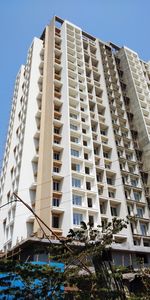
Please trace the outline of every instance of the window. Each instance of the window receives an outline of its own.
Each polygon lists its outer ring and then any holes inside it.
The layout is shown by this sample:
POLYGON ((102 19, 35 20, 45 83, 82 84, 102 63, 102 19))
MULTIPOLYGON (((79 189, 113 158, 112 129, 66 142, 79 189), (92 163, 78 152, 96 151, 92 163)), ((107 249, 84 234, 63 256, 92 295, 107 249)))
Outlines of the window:
POLYGON ((80 165, 78 164, 74 164, 73 162, 72 166, 72 170, 75 171, 80 172, 80 165))
POLYGON ((102 188, 98 188, 98 195, 102 195, 103 193, 103 188, 101 187, 102 188))
POLYGON ((78 118, 76 114, 70 113, 70 117, 74 119, 77 119, 78 118))
POLYGON ((71 142, 78 143, 79 143, 79 142, 78 138, 71 136, 71 142))
POLYGON ((105 205, 106 204, 102 203, 100 205, 100 210, 101 214, 105 214, 106 212, 105 205))
POLYGON ((106 227, 108 222, 106 219, 102 219, 102 220, 101 222, 102 226, 103 231, 106 227))
POLYGON ((110 198, 115 198, 115 192, 111 191, 108 192, 110 198))
POLYGON ((133 154, 126 154, 126 159, 131 161, 133 158, 133 154))
POLYGON ((118 151, 118 155, 119 157, 123 157, 123 151, 118 151))
POLYGON ((56 144, 60 144, 60 140, 59 140, 55 138, 54 139, 54 143, 56 144))
POLYGON ((117 212, 117 207, 112 207, 111 205, 111 215, 113 216, 117 216, 118 215, 117 212))
POLYGON ((83 145, 86 146, 87 146, 87 141, 83 140, 83 145))
POLYGON ((60 158, 60 153, 58 152, 54 152, 53 155, 53 159, 55 160, 59 160, 60 158))
POLYGON ((140 225, 141 233, 142 235, 146 236, 147 234, 147 228, 146 224, 141 223, 140 225))
POLYGON ((60 129, 56 127, 54 127, 54 132, 55 134, 59 134, 60 133, 60 129))
POLYGON ((107 135, 106 131, 102 130, 101 129, 101 134, 105 136, 107 135))
POLYGON ((99 155, 99 149, 98 148, 94 148, 94 153, 95 155, 99 155))
POLYGON ((129 171, 130 173, 134 173, 135 171, 135 167, 131 166, 129 166, 129 171))
POLYGON ((89 167, 85 167, 85 174, 90 174, 90 168, 89 167))
POLYGON ((138 185, 138 180, 135 179, 131 179, 131 185, 137 187, 138 185))
POLYGON ((85 118, 81 118, 82 122, 85 122, 85 118))
POLYGON ((103 154, 105 158, 109 158, 109 156, 107 152, 104 152, 103 154))
POLYGON ((130 225, 131 229, 133 235, 134 233, 134 227, 133 223, 130 222, 130 225))
POLYGON ((107 169, 111 169, 111 165, 110 164, 106 164, 105 162, 105 168, 107 169))
POLYGON ((70 124, 70 129, 77 131, 78 129, 78 127, 76 125, 70 124))
POLYGON ((52 217, 52 227, 55 228, 59 228, 59 216, 55 215, 53 216, 52 217))
POLYGON ((128 176, 123 176, 122 179, 123 183, 129 185, 127 184, 131 184, 130 183, 128 179, 128 176))
POLYGON ((60 188, 59 183, 58 181, 54 181, 53 184, 53 190, 58 191, 59 191, 59 186, 60 188))
POLYGON ((86 188, 87 190, 91 190, 91 183, 90 182, 86 182, 86 188))
POLYGON ((112 178, 108 177, 107 178, 107 184, 112 185, 113 185, 113 181, 112 178))
POLYGON ((77 195, 73 194, 73 197, 72 202, 73 200, 73 205, 80 205, 81 207, 82 203, 82 197, 79 195, 77 195))
POLYGON ((137 216, 143 218, 143 214, 144 214, 143 208, 139 207, 137 207, 137 216))
POLYGON ((102 182, 102 174, 97 174, 96 176, 97 178, 97 182, 102 182))
POLYGON ((60 199, 58 198, 53 198, 53 206, 59 207, 60 203, 60 199))
POLYGON ((129 191, 125 190, 125 193, 126 199, 131 199, 131 197, 129 191))
POLYGON ((89 224, 90 226, 94 226, 94 216, 90 215, 89 216, 89 224))
POLYGON ((82 128, 82 133, 86 134, 86 129, 82 128))
POLYGON ((134 200, 139 201, 140 201, 141 197, 141 193, 137 192, 133 192, 134 194, 134 200))
POLYGON ((92 207, 93 206, 92 199, 93 198, 87 198, 88 207, 92 207))
POLYGON ((61 172, 60 171, 59 167, 54 166, 53 168, 53 172, 57 173, 61 172))
POLYGON ((83 215, 78 213, 73 213, 73 224, 76 225, 80 225, 83 219, 83 215))
POLYGON ((84 153, 84 159, 88 160, 88 154, 86 153, 84 153))
POLYGON ((129 217, 130 216, 132 212, 133 215, 133 207, 129 205, 127 206, 128 212, 129 217))
POLYGON ((138 260, 143 261, 144 264, 148 264, 148 258, 146 254, 136 254, 137 260, 140 261, 138 260))
POLYGON ((76 178, 72 178, 72 186, 75 187, 80 188, 81 186, 81 180, 76 178))
POLYGON ((77 157, 79 157, 79 151, 72 149, 71 150, 71 155, 77 157))

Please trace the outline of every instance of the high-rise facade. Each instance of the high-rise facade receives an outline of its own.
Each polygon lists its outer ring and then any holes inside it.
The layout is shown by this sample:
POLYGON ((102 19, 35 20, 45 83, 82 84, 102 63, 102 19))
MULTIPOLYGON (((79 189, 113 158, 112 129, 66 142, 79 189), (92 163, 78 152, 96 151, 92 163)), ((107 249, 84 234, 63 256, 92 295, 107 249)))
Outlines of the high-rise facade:
POLYGON ((129 219, 128 227, 115 236, 112 250, 115 260, 119 263, 129 265, 136 257, 142 255, 146 263, 150 263, 150 213, 149 209, 150 163, 150 64, 141 60, 135 52, 125 47, 120 48, 112 43, 106 43, 84 32, 78 27, 55 16, 39 38, 35 38, 28 52, 26 65, 21 67, 16 80, 9 126, 0 182, 0 205, 9 204, 0 210, 1 221, 0 226, 0 248, 5 251, 10 249, 23 240, 31 236, 41 237, 42 235, 39 225, 32 214, 20 202, 13 202, 13 192, 17 193, 59 236, 66 236, 70 228, 78 228, 81 221, 90 222, 94 228, 98 225, 104 226, 115 217, 129 219))

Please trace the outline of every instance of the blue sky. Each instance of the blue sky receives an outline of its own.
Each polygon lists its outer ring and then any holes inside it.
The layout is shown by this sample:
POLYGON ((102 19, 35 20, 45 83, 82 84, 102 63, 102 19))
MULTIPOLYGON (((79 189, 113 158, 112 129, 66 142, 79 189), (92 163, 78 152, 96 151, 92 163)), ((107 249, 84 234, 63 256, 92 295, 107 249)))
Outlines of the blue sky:
POLYGON ((2 159, 8 125, 8 121, 10 112, 13 89, 15 78, 20 65, 25 63, 26 59, 26 54, 34 36, 39 37, 43 30, 46 24, 48 24, 53 15, 57 15, 64 19, 66 19, 82 28, 85 31, 105 41, 112 41, 120 46, 125 45, 138 52, 141 58, 145 60, 150 60, 150 45, 149 22, 150 0, 91 0, 93 1, 85 0, 0 0, 0 7, 1 16, 0 21, 0 36, 1 40, 0 53, 0 66, 1 70, 0 75, 0 101, 1 105, 0 116, 0 163, 2 159))

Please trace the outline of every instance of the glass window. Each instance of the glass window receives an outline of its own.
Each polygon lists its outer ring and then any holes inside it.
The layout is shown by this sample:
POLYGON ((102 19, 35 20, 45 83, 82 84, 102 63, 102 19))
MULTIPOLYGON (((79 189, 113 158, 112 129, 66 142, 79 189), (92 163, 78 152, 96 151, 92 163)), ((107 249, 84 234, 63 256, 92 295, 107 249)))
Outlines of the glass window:
POLYGON ((137 187, 138 185, 138 180, 135 179, 131 179, 131 185, 137 187))
POLYGON ((107 177, 107 184, 112 185, 113 185, 113 181, 112 178, 107 177))
POLYGON ((113 216, 117 216, 118 215, 117 212, 117 207, 111 207, 111 215, 113 216))
POLYGON ((77 195, 73 194, 73 199, 72 200, 74 205, 80 205, 81 207, 82 203, 82 197, 79 195, 77 195))
POLYGON ((94 226, 94 216, 90 215, 89 216, 89 222, 90 226, 94 226))
POLYGON ((60 171, 59 167, 54 166, 53 168, 53 172, 59 173, 60 171))
POLYGON ((58 198, 53 198, 53 206, 59 207, 60 201, 60 199, 58 198))
POLYGON ((79 172, 80 172, 80 165, 78 164, 74 164, 73 162, 72 166, 72 170, 79 172))
POLYGON ((104 152, 103 154, 105 158, 109 158, 109 156, 107 152, 104 152))
POLYGON ((139 207, 137 209, 137 216, 142 218, 144 213, 143 208, 139 207))
POLYGON ((100 206, 100 210, 101 214, 105 214, 106 212, 105 204, 103 203, 101 203, 100 206))
POLYGON ((73 213, 73 224, 76 225, 80 225, 83 219, 83 215, 78 213, 73 213))
POLYGON ((88 160, 88 153, 84 153, 84 159, 88 160))
POLYGON ((93 206, 92 199, 93 198, 87 198, 88 206, 88 207, 92 207, 93 206))
POLYGON ((77 157, 79 157, 79 151, 72 149, 71 150, 71 155, 77 157))
POLYGON ((110 198, 115 198, 115 192, 111 191, 108 192, 110 198))
POLYGON ((78 143, 79 143, 79 142, 78 138, 77 138, 73 136, 71 136, 71 142, 78 143))
POLYGON ((77 119, 77 115, 76 114, 70 113, 70 117, 74 119, 77 119))
POLYGON ((86 134, 86 129, 82 128, 82 133, 86 134))
POLYGON ((91 190, 91 182, 86 182, 86 188, 87 190, 91 190))
POLYGON ((59 191, 59 182, 55 181, 53 183, 53 190, 58 191, 59 191))
POLYGON ((81 180, 76 178, 72 178, 72 185, 73 187, 77 187, 80 188, 81 186, 81 180))
POLYGON ((141 233, 141 234, 145 236, 146 234, 147 236, 147 229, 146 224, 141 223, 140 225, 141 233))
POLYGON ((70 129, 77 131, 78 129, 78 127, 76 125, 70 124, 70 129))
POLYGON ((59 134, 60 133, 60 129, 56 127, 54 127, 54 133, 59 134))
POLYGON ((85 140, 83 140, 83 145, 86 146, 87 146, 87 141, 85 140))
POLYGON ((134 198, 136 201, 140 201, 141 197, 141 194, 138 192, 134 192, 134 198))
POLYGON ((52 216, 52 227, 55 228, 59 228, 59 216, 55 215, 57 216, 52 216))
POLYGON ((85 167, 85 172, 86 174, 90 174, 90 168, 89 167, 85 167))
POLYGON ((53 159, 58 160, 60 159, 60 153, 58 152, 54 152, 53 157, 53 159))

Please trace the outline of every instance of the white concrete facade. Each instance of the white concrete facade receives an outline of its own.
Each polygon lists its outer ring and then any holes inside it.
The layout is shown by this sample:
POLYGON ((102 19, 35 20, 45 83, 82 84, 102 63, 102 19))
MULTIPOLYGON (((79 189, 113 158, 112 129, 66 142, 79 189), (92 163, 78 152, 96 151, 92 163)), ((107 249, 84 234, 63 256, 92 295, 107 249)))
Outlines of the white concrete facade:
MULTIPOLYGON (((146 150, 143 154, 143 164, 145 155, 149 152, 149 125, 150 121, 149 114, 142 105, 138 97, 140 91, 135 85, 134 77, 132 73, 132 67, 128 58, 130 50, 126 48, 114 50, 113 45, 104 43, 84 32, 78 27, 67 21, 62 20, 56 17, 54 22, 49 25, 54 41, 50 47, 52 55, 50 59, 53 70, 50 84, 53 96, 48 100, 53 108, 48 116, 52 122, 52 144, 49 148, 49 152, 52 157, 52 169, 49 182, 49 205, 42 208, 43 212, 39 211, 38 201, 43 203, 44 197, 39 198, 37 191, 37 186, 46 182, 38 182, 40 169, 38 165, 40 152, 39 147, 41 133, 41 115, 43 108, 43 96, 44 90, 43 83, 44 65, 48 64, 48 59, 45 54, 47 30, 40 39, 35 38, 29 50, 26 65, 22 67, 17 77, 12 107, 12 111, 8 134, 1 178, 1 191, 0 206, 11 201, 13 190, 38 213, 44 218, 44 210, 49 211, 49 217, 45 217, 44 221, 51 224, 51 228, 60 236, 66 236, 70 228, 79 228, 81 221, 90 222, 96 228, 98 224, 104 227, 114 217, 126 219, 128 214, 131 223, 127 228, 114 237, 114 243, 112 247, 116 253, 145 253, 150 264, 150 233, 148 199, 146 195, 142 178, 131 127, 128 116, 128 110, 124 98, 130 98, 131 110, 137 120, 137 112, 140 124, 136 127, 142 148, 143 143, 140 131, 142 125, 147 139, 144 146, 146 150), (121 79, 120 72, 124 73, 121 79), (123 92, 126 87, 126 96, 123 92), (137 107, 137 111, 133 108, 137 107)), ((6 251, 10 249, 22 240, 32 235, 37 234, 38 230, 34 226, 34 218, 28 210, 21 204, 14 202, 0 210, 1 226, 0 248, 6 251)), ((149 64, 139 62, 139 72, 145 72, 146 76, 142 83, 147 107, 149 103, 149 81, 150 77, 149 64)))

